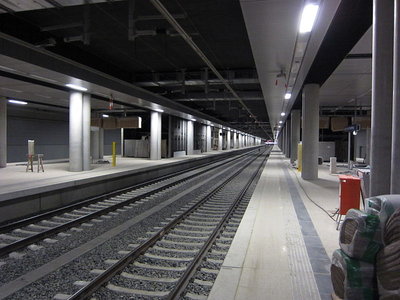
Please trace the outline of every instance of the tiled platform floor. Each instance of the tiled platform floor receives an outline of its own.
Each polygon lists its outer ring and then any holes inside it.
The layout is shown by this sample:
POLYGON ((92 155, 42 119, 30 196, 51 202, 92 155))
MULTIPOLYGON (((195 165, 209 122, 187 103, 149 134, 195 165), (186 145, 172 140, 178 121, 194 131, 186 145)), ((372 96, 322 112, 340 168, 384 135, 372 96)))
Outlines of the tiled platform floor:
POLYGON ((329 213, 334 213, 339 204, 339 183, 337 175, 330 175, 328 165, 319 165, 319 180, 304 181, 296 170, 291 167, 289 161, 275 148, 266 165, 235 238, 208 299, 218 300, 269 299, 279 300, 292 299, 300 300, 319 299, 331 299, 332 290, 329 271, 331 254, 338 246, 338 239, 339 233, 336 229, 336 223, 322 210, 315 205, 312 201, 317 203, 329 213))

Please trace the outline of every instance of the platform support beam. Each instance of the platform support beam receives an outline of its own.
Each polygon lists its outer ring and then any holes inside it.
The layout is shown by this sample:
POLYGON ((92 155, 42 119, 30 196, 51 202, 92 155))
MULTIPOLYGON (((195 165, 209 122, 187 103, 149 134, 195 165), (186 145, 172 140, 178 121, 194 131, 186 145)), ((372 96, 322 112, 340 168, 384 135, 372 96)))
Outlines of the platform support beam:
POLYGON ((392 128, 391 171, 391 187, 390 194, 400 194, 400 176, 397 174, 400 169, 400 101, 400 83, 398 82, 400 79, 400 22, 400 0, 395 0, 394 9, 394 37, 393 76, 393 109, 392 128))
POLYGON ((371 124, 371 152, 370 163, 371 167, 370 182, 370 196, 375 196, 390 193, 391 171, 392 122, 392 112, 393 90, 393 35, 394 1, 390 0, 373 0, 373 26, 372 57, 372 101, 371 124))
POLYGON ((193 155, 194 149, 194 125, 193 121, 189 120, 188 122, 187 120, 187 155, 193 155))
POLYGON ((160 160, 161 158, 161 128, 162 130, 161 123, 161 113, 153 111, 151 113, 151 122, 150 143, 150 159, 153 160, 160 160))
POLYGON ((99 128, 99 159, 103 159, 104 157, 104 128, 99 128))
POLYGON ((291 163, 294 163, 297 159, 298 144, 300 140, 300 124, 301 120, 300 115, 300 110, 292 110, 291 115, 291 146, 290 159, 291 163))
POLYGON ((307 84, 303 87, 302 100, 302 140, 302 171, 301 175, 304 180, 313 180, 318 179, 318 152, 319 130, 319 94, 320 86, 317 84, 307 84))
POLYGON ((291 148, 292 150, 291 139, 291 120, 286 120, 286 152, 285 154, 286 158, 290 158, 291 148))
POLYGON ((82 158, 82 101, 83 101, 81 92, 71 92, 70 95, 69 120, 69 170, 75 172, 83 170, 82 163, 83 163, 82 158))
POLYGON ((210 152, 212 148, 212 144, 211 127, 210 125, 207 125, 206 130, 206 151, 209 152, 210 152))
POLYGON ((218 129, 218 151, 222 150, 223 138, 222 133, 222 129, 220 129, 222 128, 218 129))
POLYGON ((0 101, 0 168, 2 168, 6 167, 7 163, 7 99, 1 96, 0 101))
POLYGON ((85 171, 90 170, 91 161, 90 160, 90 152, 91 154, 90 147, 90 136, 91 114, 91 95, 89 94, 83 94, 82 115, 82 144, 83 158, 82 156, 83 162, 83 170, 85 171))

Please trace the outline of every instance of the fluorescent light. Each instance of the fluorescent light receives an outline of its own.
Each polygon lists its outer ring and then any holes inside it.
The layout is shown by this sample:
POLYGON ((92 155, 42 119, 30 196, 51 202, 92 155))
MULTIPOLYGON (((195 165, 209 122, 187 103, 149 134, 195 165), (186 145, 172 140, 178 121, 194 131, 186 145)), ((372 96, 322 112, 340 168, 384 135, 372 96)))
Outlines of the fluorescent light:
POLYGON ((80 91, 87 91, 88 89, 84 87, 78 85, 72 84, 66 84, 66 86, 72 89, 80 91))
POLYGON ((287 100, 291 98, 291 93, 286 93, 284 97, 285 100, 287 100))
POLYGON ((285 116, 286 115, 285 112, 281 112, 281 116, 285 116))
POLYGON ((279 124, 282 124, 283 122, 284 121, 279 121, 279 124))
POLYGON ((281 125, 279 125, 278 128, 281 128, 281 125))
POLYGON ((154 111, 162 113, 164 112, 164 110, 156 108, 152 110, 154 110, 154 111))
POLYGON ((10 103, 22 105, 26 105, 29 104, 25 101, 16 100, 12 99, 9 99, 8 102, 10 103))
POLYGON ((197 120, 193 118, 189 120, 191 120, 191 121, 195 122, 197 120))
POLYGON ((302 13, 299 30, 300 33, 306 33, 311 32, 318 12, 319 6, 316 4, 307 4, 304 8, 302 13))
POLYGON ((102 114, 103 119, 104 118, 108 118, 110 116, 106 114, 102 114))

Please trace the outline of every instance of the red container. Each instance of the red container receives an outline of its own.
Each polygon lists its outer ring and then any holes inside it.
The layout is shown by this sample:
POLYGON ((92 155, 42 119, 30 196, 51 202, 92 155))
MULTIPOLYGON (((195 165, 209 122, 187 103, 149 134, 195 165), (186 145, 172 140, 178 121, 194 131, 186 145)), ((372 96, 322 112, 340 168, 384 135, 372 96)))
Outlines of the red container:
POLYGON ((339 175, 340 185, 340 190, 339 194, 340 196, 340 200, 339 215, 346 215, 347 211, 352 208, 359 209, 360 205, 360 184, 361 180, 357 177, 345 175, 339 175))

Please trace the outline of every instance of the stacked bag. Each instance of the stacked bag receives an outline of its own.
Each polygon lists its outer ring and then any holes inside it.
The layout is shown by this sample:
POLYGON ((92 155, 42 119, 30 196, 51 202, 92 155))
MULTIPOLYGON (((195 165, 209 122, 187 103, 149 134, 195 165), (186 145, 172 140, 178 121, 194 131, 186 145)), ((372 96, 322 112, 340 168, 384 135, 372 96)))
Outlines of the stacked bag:
POLYGON ((353 209, 349 210, 341 227, 339 239, 340 248, 333 253, 331 268, 331 277, 333 288, 337 298, 350 300, 377 299, 391 300, 400 299, 400 195, 384 195, 367 199, 365 212, 353 209))

